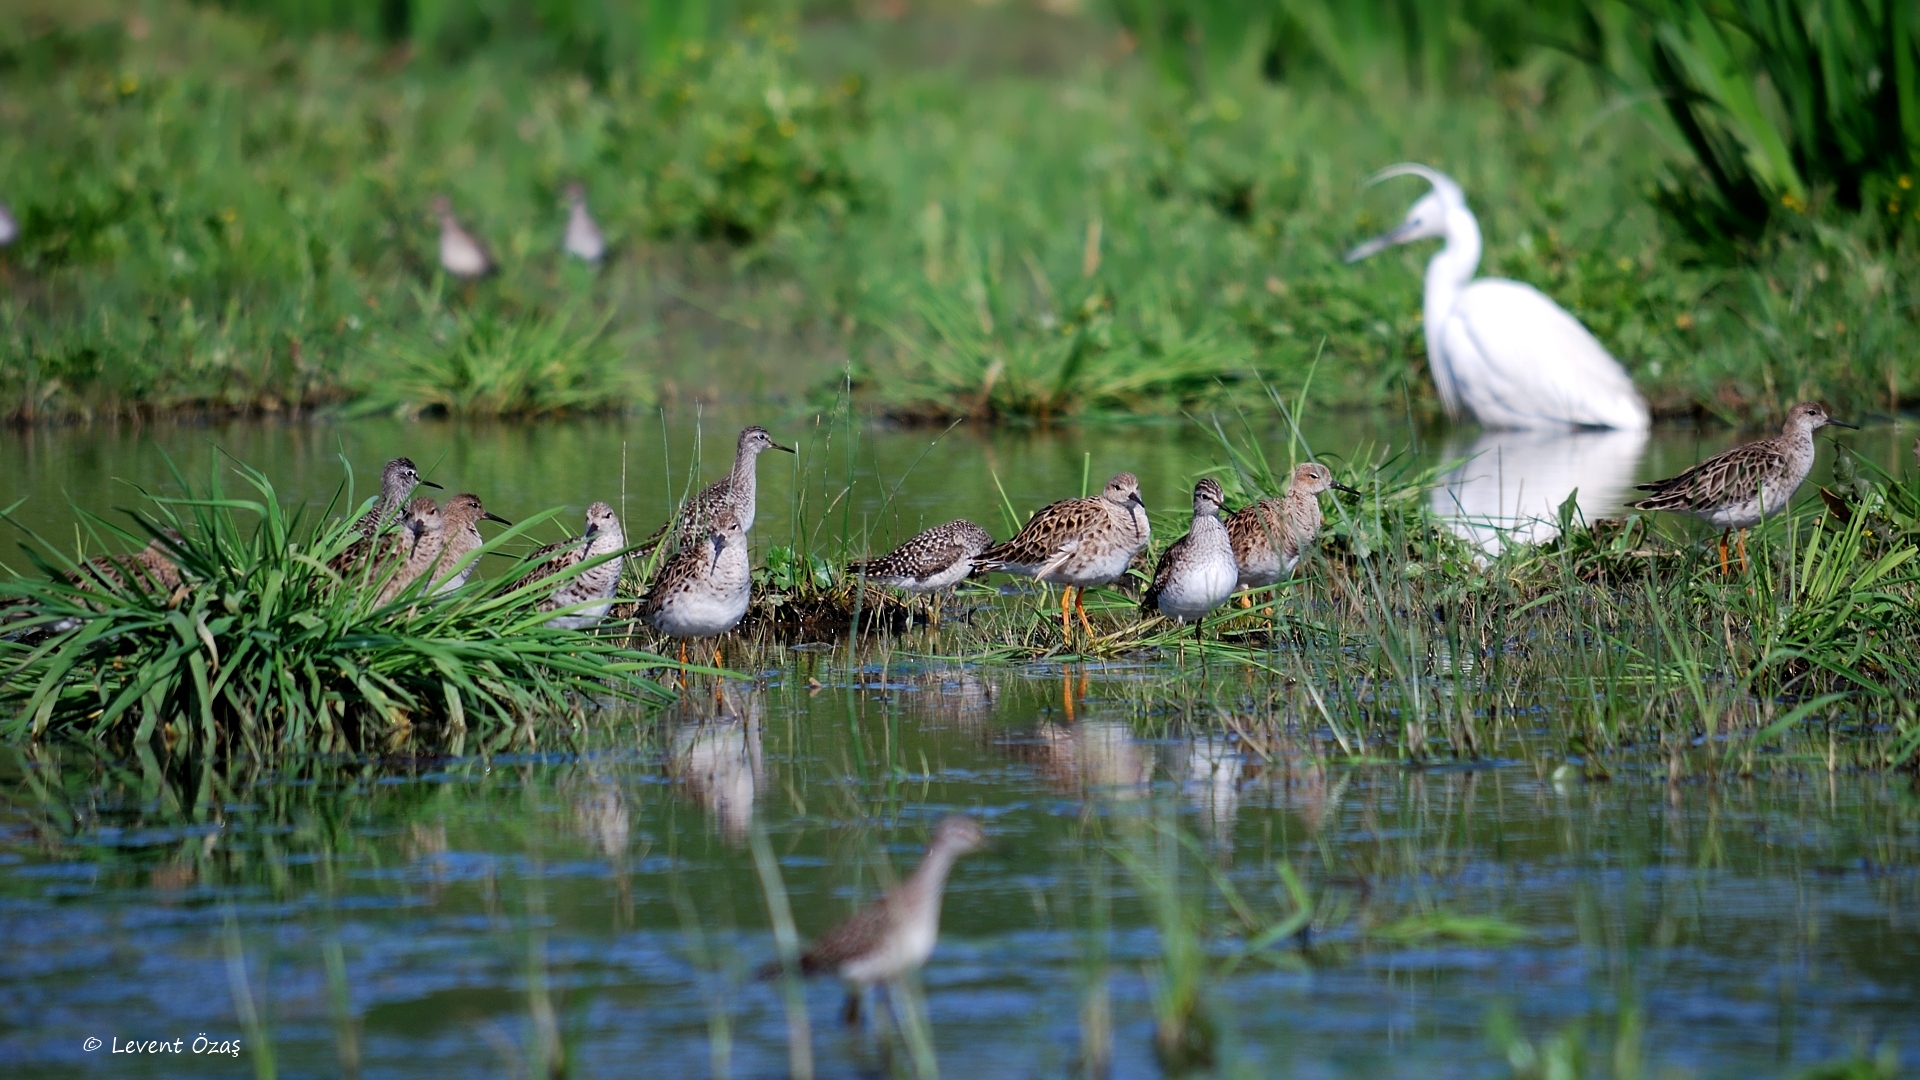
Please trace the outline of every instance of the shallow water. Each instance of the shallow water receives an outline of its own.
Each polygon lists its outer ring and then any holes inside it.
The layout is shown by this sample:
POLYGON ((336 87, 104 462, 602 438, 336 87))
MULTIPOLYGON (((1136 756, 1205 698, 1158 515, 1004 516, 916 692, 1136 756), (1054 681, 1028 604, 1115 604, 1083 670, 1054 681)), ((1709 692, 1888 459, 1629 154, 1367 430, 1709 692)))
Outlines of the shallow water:
MULTIPOLYGON (((1584 1039, 1592 1075, 1641 1059, 1649 1076, 1767 1076, 1888 1042, 1920 1069, 1920 806, 1911 778, 1774 765, 1754 779, 1667 783, 1664 767, 1616 769, 1612 783, 1555 782, 1550 753, 1462 768, 1327 767, 1315 732, 1295 732, 1254 749, 1221 733, 1211 707, 1254 692, 1248 672, 1176 666, 956 667, 913 662, 913 642, 888 654, 773 650, 753 686, 697 684, 685 703, 660 715, 593 715, 587 731, 547 733, 542 754, 397 762, 291 762, 280 775, 210 775, 187 764, 91 757, 74 747, 0 752, 0 1053, 7 1076, 242 1075, 253 1059, 114 1055, 83 1040, 231 1038, 272 1051, 280 1076, 385 1075, 526 1075, 545 1020, 578 1075, 786 1075, 790 1032, 778 985, 751 981, 775 950, 752 837, 770 846, 801 934, 820 931, 912 865, 934 819, 953 810, 980 814, 993 845, 957 868, 923 998, 937 1061, 948 1076, 1078 1076, 1094 987, 1108 987, 1113 1075, 1155 1076, 1151 975, 1161 943, 1139 882, 1110 853, 1152 862, 1164 828, 1192 837, 1178 880, 1211 950, 1204 1006, 1218 1027, 1221 1071, 1249 1075, 1483 1076, 1505 1071, 1508 1023, 1534 1046, 1584 1039), (1292 913, 1281 865, 1316 898, 1313 932, 1223 970, 1246 933, 1207 875, 1230 880, 1263 927, 1292 913), (1477 934, 1407 936, 1449 918, 1477 934)), ((75 506, 106 515, 168 479, 160 449, 199 479, 222 449, 265 469, 289 498, 324 500, 338 482, 343 451, 366 483, 386 456, 406 452, 452 490, 475 490, 507 517, 622 496, 631 533, 661 520, 693 470, 697 426, 682 417, 527 428, 384 422, 10 432, 0 498, 28 528, 71 541, 75 506)), ((1154 510, 1177 512, 1194 475, 1226 460, 1214 439, 1190 425, 1148 424, 1042 433, 860 430, 792 422, 769 425, 803 454, 765 458, 756 545, 882 542, 962 514, 1003 533, 1009 514, 1135 470, 1154 510)), ((1497 478, 1494 508, 1580 487, 1591 514, 1613 509, 1594 490, 1676 471, 1736 436, 1677 430, 1623 454, 1592 440, 1509 446, 1456 474, 1497 478)), ((911 1074, 901 1038, 840 1026, 838 988, 814 983, 805 997, 818 1076, 911 1074)), ((1474 441, 1353 418, 1306 431, 1319 454, 1414 443, 1429 463, 1473 454, 1474 441)), ((1911 430, 1886 427, 1843 438, 1887 467, 1902 467, 1911 430)), ((708 417, 701 479, 718 475, 743 416, 708 417)), ((1440 496, 1487 515, 1486 489, 1463 484, 1440 496)), ((1285 439, 1262 430, 1269 455, 1284 462, 1285 439)))
MULTIPOLYGON (((619 509, 631 535, 642 536, 665 519, 697 473, 700 483, 719 477, 731 461, 734 436, 745 423, 763 422, 800 457, 769 453, 762 458, 756 548, 794 543, 829 552, 844 534, 855 547, 881 546, 953 517, 971 517, 999 536, 1010 529, 1010 516, 1099 485, 1115 471, 1135 472, 1150 510, 1176 515, 1189 510, 1191 483, 1201 472, 1229 464, 1218 436, 1192 422, 1147 422, 1038 431, 857 428, 825 418, 779 420, 755 413, 668 416, 528 426, 382 421, 130 426, 14 430, 0 433, 11 467, 0 471, 0 509, 17 503, 13 523, 72 546, 77 509, 125 524, 123 509, 142 505, 141 491, 172 490, 171 466, 200 486, 225 454, 267 472, 283 497, 321 506, 339 490, 351 462, 357 500, 374 492, 383 461, 404 453, 449 490, 478 492, 492 511, 513 519, 563 505, 573 530, 586 503, 604 499, 619 509)), ((1488 545, 1504 530, 1542 540, 1558 506, 1574 492, 1587 518, 1617 513, 1634 483, 1671 474, 1751 436, 1718 429, 1662 428, 1650 435, 1595 433, 1564 436, 1410 429, 1401 417, 1339 416, 1303 426, 1304 445, 1323 458, 1399 454, 1413 466, 1451 465, 1429 501, 1436 511, 1462 519, 1457 528, 1488 545)), ((1832 434, 1889 472, 1910 469, 1914 424, 1902 422, 1832 434)), ((1219 423, 1236 448, 1255 442, 1280 477, 1301 451, 1277 422, 1243 426, 1230 416, 1219 423)), ((1823 436, 1819 460, 1801 499, 1829 480, 1834 453, 1823 436)), ((227 471, 228 493, 251 492, 227 471)))
MULTIPOLYGON (((1507 1052, 1488 1037, 1505 1016, 1533 1043, 1584 1031, 1600 1073, 1622 1043, 1658 1076, 1766 1076, 1889 1040, 1920 1061, 1920 801, 1909 777, 1782 772, 1745 782, 1668 784, 1661 770, 1561 785, 1520 760, 1469 769, 1331 768, 1286 739, 1258 752, 1166 721, 1183 703, 1140 694, 1151 669, 847 668, 839 653, 798 653, 768 664, 761 688, 702 693, 652 719, 603 717, 573 745, 517 757, 295 768, 296 776, 198 791, 198 773, 102 763, 69 749, 7 759, 0 843, 0 1051, 12 1075, 239 1075, 244 1061, 85 1054, 83 1039, 269 1039, 281 1076, 337 1075, 346 1029, 365 1076, 524 1075, 542 984, 575 1075, 785 1075, 789 1026, 777 985, 751 981, 775 948, 749 838, 766 837, 802 934, 820 931, 912 863, 932 821, 951 811, 979 814, 993 845, 956 869, 923 995, 939 1066, 950 1076, 1049 1076, 1076 1073, 1090 985, 1109 987, 1114 1076, 1155 1076, 1149 970, 1160 946, 1136 882, 1101 850, 1152 860, 1154 828, 1171 823, 1194 839, 1180 886, 1213 931, 1240 925, 1203 879, 1209 863, 1268 921, 1289 913, 1277 867, 1289 864, 1321 904, 1310 941, 1289 941, 1204 985, 1225 1072, 1249 1075, 1496 1075, 1507 1052), (1431 914, 1497 917, 1527 932, 1520 941, 1384 940, 1368 932, 1431 914), (238 994, 260 1011, 255 1032, 236 1020, 238 994), (1109 905, 1105 935, 1090 912, 1109 905)), ((841 1027, 837 986, 814 982, 805 995, 818 1076, 908 1073, 896 1038, 841 1027)), ((1243 675, 1218 668, 1188 682, 1230 688, 1243 675)), ((1241 938, 1212 934, 1216 965, 1241 938)))

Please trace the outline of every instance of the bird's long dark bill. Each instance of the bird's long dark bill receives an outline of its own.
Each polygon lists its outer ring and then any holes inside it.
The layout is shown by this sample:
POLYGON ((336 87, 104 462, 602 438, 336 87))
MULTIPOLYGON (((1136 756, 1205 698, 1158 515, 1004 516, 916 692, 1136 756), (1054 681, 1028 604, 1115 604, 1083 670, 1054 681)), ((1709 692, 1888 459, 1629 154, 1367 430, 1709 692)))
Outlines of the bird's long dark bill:
POLYGON ((1853 430, 1859 430, 1859 425, 1829 418, 1828 425, 1853 430))
POLYGON ((491 512, 483 513, 483 519, 495 522, 510 527, 514 524, 510 521, 491 512))
POLYGON ((1366 241, 1352 249, 1344 257, 1344 261, 1349 264, 1362 260, 1387 248, 1403 242, 1411 226, 1404 225, 1366 241))
POLYGON ((771 443, 771 448, 793 454, 797 454, 797 449, 776 443, 771 443))
POLYGON ((1335 483, 1331 485, 1334 490, 1360 496, 1361 492, 1358 489, 1344 484, 1335 483))
POLYGON ((419 486, 430 488, 437 490, 445 490, 442 485, 425 479, 419 479, 417 482, 419 486))

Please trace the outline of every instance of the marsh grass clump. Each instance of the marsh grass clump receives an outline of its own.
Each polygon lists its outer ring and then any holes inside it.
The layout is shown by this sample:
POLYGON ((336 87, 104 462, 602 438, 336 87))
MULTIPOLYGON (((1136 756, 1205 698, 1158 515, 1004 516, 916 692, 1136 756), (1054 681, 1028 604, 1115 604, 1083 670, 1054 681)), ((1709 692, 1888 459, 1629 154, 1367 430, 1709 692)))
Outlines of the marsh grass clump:
POLYGON ((410 417, 429 415, 531 419, 622 409, 651 397, 636 375, 623 369, 621 351, 609 332, 610 314, 590 315, 565 308, 551 313, 506 314, 488 307, 443 309, 434 297, 422 297, 423 326, 384 336, 371 347, 362 368, 366 388, 354 411, 394 411, 410 417))
MULTIPOLYGON (((535 736, 536 725, 603 701, 646 701, 664 692, 646 674, 667 662, 595 635, 546 627, 547 614, 535 610, 542 586, 510 587, 511 573, 434 594, 425 575, 384 604, 376 599, 392 570, 370 561, 358 569, 336 570, 328 564, 360 536, 350 516, 310 523, 304 513, 282 507, 267 476, 241 466, 246 492, 229 493, 217 474, 198 492, 180 477, 181 495, 151 495, 134 518, 138 533, 91 521, 93 537, 157 543, 179 570, 180 586, 169 591, 135 581, 81 587, 68 578, 76 564, 39 539, 28 550, 42 575, 0 581, 9 616, 0 650, 0 701, 11 716, 0 727, 6 738, 71 737, 143 745, 153 738, 207 752, 336 751, 381 746, 426 728, 478 736, 490 744, 535 736)), ((465 556, 472 561, 549 515, 539 515, 465 556)))

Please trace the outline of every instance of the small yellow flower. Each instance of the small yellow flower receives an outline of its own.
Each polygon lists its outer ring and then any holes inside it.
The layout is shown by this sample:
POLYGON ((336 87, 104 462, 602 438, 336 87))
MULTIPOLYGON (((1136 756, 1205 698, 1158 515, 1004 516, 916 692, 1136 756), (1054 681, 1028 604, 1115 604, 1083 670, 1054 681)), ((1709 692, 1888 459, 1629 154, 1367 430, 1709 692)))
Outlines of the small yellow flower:
POLYGON ((1618 268, 1623 272, 1631 271, 1634 262, 1629 258, 1624 256, 1618 259, 1617 264, 1618 268))
POLYGON ((1803 212, 1805 208, 1805 203, 1790 193, 1782 195, 1781 202, 1784 207, 1795 212, 1803 212))
POLYGON ((1912 189, 1913 183, 1911 176, 1902 174, 1897 181, 1899 187, 1904 190, 1912 189))
POLYGON ((788 138, 792 138, 797 130, 793 120, 784 118, 777 124, 777 130, 782 137, 788 138))
POLYGON ((131 95, 137 91, 139 86, 139 81, 137 76, 131 73, 121 75, 118 85, 119 92, 124 96, 131 95))
POLYGON ((1690 330, 1695 326, 1695 321, 1691 313, 1682 313, 1677 315, 1674 321, 1676 328, 1682 330, 1690 330))
POLYGON ((232 223, 237 220, 237 210, 232 207, 226 207, 221 210, 220 215, 221 220, 227 223, 232 223))

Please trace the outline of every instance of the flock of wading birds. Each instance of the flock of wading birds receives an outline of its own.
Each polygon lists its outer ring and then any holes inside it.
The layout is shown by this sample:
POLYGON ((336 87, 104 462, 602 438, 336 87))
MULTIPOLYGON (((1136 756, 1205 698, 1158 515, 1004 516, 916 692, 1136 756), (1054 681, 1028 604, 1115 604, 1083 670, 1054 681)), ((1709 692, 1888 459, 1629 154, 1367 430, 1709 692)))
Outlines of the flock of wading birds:
MULTIPOLYGON (((635 616, 659 634, 685 642, 727 634, 745 617, 752 591, 747 535, 756 515, 758 457, 767 449, 787 451, 763 427, 741 431, 732 469, 687 502, 673 520, 630 550, 618 514, 604 501, 589 505, 580 535, 542 548, 529 557, 514 590, 554 582, 537 602, 551 626, 584 630, 602 621, 614 604, 626 557, 665 544, 668 556, 639 601, 635 616)), ((1152 539, 1136 476, 1120 472, 1095 496, 1060 500, 1035 511, 1018 534, 1002 544, 972 521, 956 520, 925 530, 883 556, 847 566, 849 577, 915 594, 937 594, 978 573, 1000 572, 1061 586, 1062 637, 1071 640, 1073 615, 1090 638, 1094 633, 1081 600, 1084 590, 1117 583, 1152 539)), ((1319 497, 1330 490, 1359 493, 1335 481, 1328 467, 1311 461, 1294 468, 1286 494, 1261 499, 1222 519, 1224 492, 1210 476, 1195 484, 1191 529, 1160 554, 1140 606, 1143 613, 1196 624, 1238 590, 1273 585, 1292 574, 1324 523, 1319 497)), ((455 494, 443 505, 415 491, 440 485, 421 479, 410 459, 398 458, 386 463, 379 501, 357 521, 358 537, 329 564, 345 581, 357 581, 381 603, 460 588, 472 575, 484 520, 503 522, 470 493, 455 494)), ((1720 557, 1726 567, 1728 532, 1741 530, 1740 555, 1745 562, 1744 530, 1783 511, 1815 462, 1814 431, 1835 422, 1817 402, 1792 407, 1780 435, 1740 445, 1670 478, 1641 486, 1651 493, 1631 508, 1688 513, 1721 528, 1720 557)), ((94 557, 72 575, 81 587, 123 589, 130 583, 166 596, 181 585, 181 572, 170 553, 179 536, 160 536, 138 554, 94 557)))

